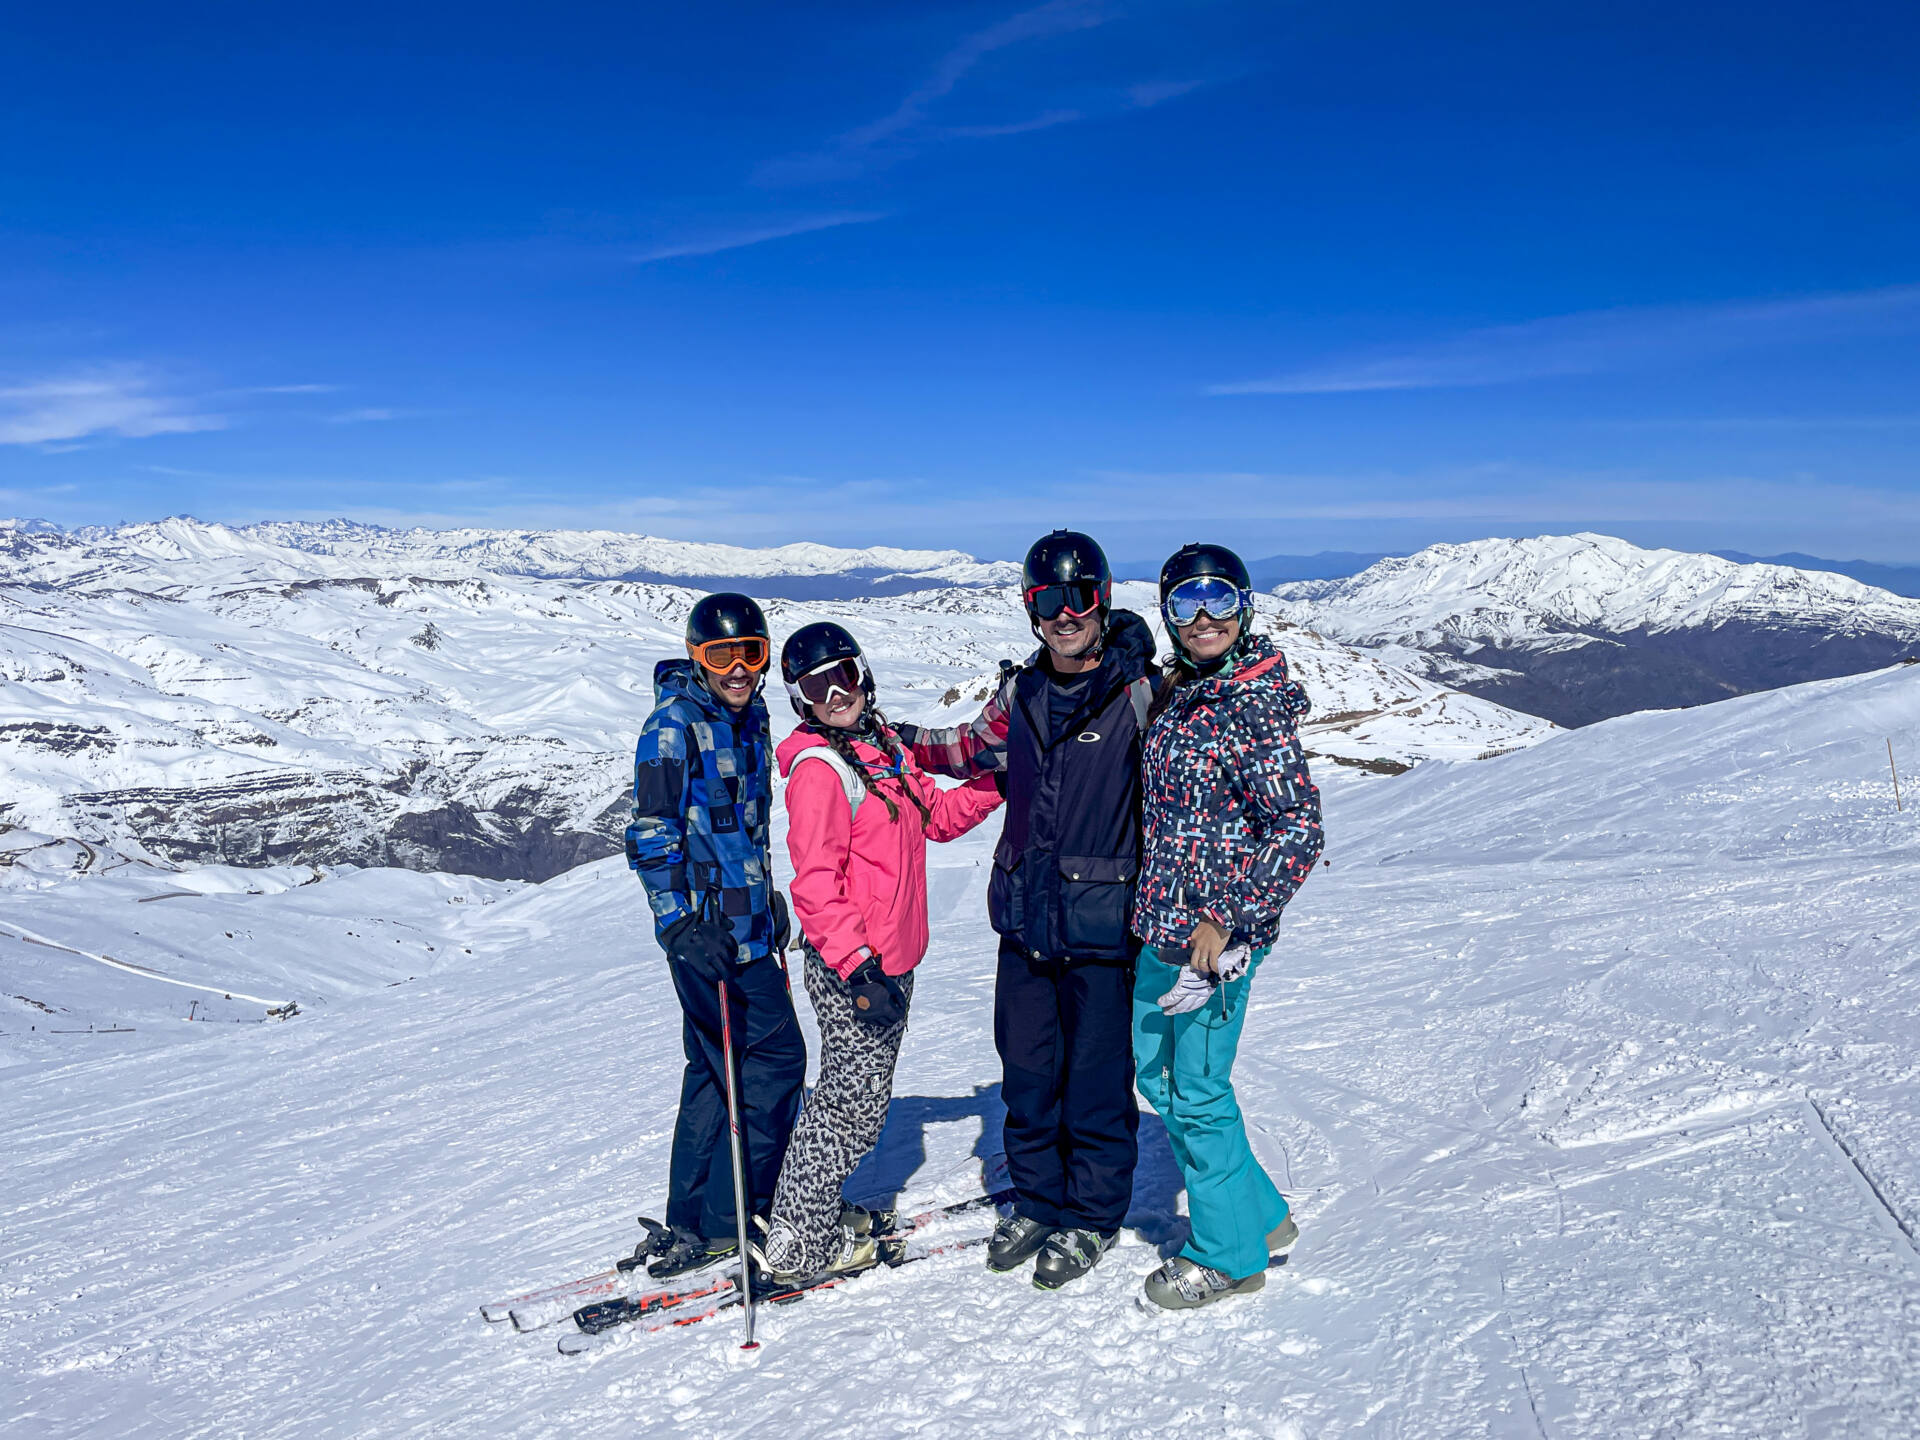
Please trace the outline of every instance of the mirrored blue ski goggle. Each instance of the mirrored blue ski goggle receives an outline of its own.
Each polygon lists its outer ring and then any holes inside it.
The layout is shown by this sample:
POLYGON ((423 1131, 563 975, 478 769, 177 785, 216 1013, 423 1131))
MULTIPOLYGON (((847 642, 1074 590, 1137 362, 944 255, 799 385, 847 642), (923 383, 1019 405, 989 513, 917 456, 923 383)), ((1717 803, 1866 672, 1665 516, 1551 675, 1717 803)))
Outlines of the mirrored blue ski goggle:
POLYGON ((1245 610, 1252 609, 1252 595, 1222 576, 1196 576, 1178 583, 1162 601, 1162 613, 1170 625, 1183 629, 1194 623, 1203 612, 1216 621, 1235 619, 1245 610))

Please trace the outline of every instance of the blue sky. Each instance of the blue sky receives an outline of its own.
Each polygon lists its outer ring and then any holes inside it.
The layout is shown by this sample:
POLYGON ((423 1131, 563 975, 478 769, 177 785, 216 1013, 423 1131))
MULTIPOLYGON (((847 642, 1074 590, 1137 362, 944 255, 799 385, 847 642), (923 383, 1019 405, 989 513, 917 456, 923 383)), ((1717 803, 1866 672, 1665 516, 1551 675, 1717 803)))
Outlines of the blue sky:
POLYGON ((1598 528, 1644 543, 1920 561, 1920 14, 1912 5, 1183 3, 645 5, 78 4, 12 8, 0 23, 0 509, 78 525, 185 512, 222 520, 343 514, 384 523, 602 526, 705 539, 949 545, 1006 556, 1055 523, 1089 527, 1118 555, 1147 558, 1186 538, 1223 538, 1251 553, 1407 549, 1437 540, 1598 528))

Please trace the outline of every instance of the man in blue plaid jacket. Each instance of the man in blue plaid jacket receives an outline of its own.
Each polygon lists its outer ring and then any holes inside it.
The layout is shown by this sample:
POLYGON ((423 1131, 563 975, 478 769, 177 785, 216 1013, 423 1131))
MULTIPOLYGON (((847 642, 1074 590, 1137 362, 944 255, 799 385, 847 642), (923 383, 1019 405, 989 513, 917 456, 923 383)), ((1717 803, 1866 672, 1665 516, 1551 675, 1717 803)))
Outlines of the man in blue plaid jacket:
POLYGON ((727 1131, 726 1079, 718 985, 725 983, 736 1057, 748 1209, 763 1215, 770 1205, 800 1101, 806 1058, 782 959, 788 929, 784 901, 773 888, 768 836, 772 793, 768 714, 760 692, 770 658, 769 632, 759 607, 745 595, 715 594, 696 604, 687 626, 688 658, 660 662, 655 671, 656 704, 637 741, 632 820, 625 833, 628 861, 644 884, 683 1013, 686 1062, 673 1144, 666 1220, 671 1232, 648 1267, 657 1278, 681 1274, 731 1258, 737 1253, 737 1229, 727 1131))

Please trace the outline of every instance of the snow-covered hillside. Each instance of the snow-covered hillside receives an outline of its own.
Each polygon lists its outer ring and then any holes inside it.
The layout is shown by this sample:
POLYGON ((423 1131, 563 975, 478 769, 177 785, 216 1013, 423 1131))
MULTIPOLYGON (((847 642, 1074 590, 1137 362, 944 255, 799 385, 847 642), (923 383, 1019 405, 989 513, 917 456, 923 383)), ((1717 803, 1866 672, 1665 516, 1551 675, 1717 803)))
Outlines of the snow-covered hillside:
POLYGON ((1691 704, 1770 686, 1866 670, 1920 651, 1920 602, 1831 573, 1764 564, 1738 564, 1712 555, 1643 549, 1605 535, 1582 534, 1433 546, 1412 556, 1384 559, 1354 577, 1283 585, 1275 591, 1285 616, 1344 642, 1374 649, 1383 659, 1570 725, 1634 710, 1691 704))
MULTIPOLYGON (((580 1435, 1307 1437, 1909 1435, 1920 1431, 1920 922, 1920 812, 1893 808, 1885 749, 1920 774, 1920 666, 1601 723, 1502 757, 1328 790, 1329 859, 1294 904, 1255 989, 1235 1080, 1257 1151, 1296 1205, 1303 1241, 1259 1296, 1183 1317, 1138 1309, 1138 1283, 1185 1225, 1165 1133, 1149 1114, 1128 1229, 1090 1279, 1053 1296, 955 1253, 762 1314, 757 1361, 723 1322, 669 1331, 579 1362, 481 1321, 479 1302, 604 1264, 661 1205, 679 1060, 678 1017, 635 883, 614 858, 533 887, 393 872, 168 872, 97 853, 78 876, 61 842, 15 852, 0 897, 6 1185, 0 1192, 0 1412, 33 1435, 580 1435)), ((933 936, 883 1145, 853 1183, 860 1197, 954 1198, 994 1160, 999 1120, 989 1003, 996 952, 983 915, 993 824, 931 855, 933 936)))
MULTIPOLYGON (((308 574, 300 569, 243 580, 225 552, 175 554, 153 539, 135 571, 86 570, 61 583, 0 585, 0 750, 11 781, 0 801, 0 823, 190 862, 398 865, 506 878, 545 878, 617 848, 634 739, 651 703, 656 662, 682 653, 682 624, 699 591, 675 585, 507 576, 444 564, 445 573, 308 574)), ((955 723, 975 714, 1002 660, 1025 657, 1034 645, 1014 586, 954 586, 862 601, 765 600, 777 640, 814 618, 840 618, 870 647, 886 707, 896 718, 955 723)), ((1319 709, 1306 732, 1309 747, 1328 760, 1391 774, 1427 758, 1469 758, 1534 742, 1551 726, 1414 676, 1297 629, 1282 639, 1319 709)), ((1122 601, 1152 613, 1153 589, 1122 586, 1122 601)), ((772 705, 781 733, 794 722, 776 686, 772 705)), ((242 569, 266 564, 248 549, 242 569)))

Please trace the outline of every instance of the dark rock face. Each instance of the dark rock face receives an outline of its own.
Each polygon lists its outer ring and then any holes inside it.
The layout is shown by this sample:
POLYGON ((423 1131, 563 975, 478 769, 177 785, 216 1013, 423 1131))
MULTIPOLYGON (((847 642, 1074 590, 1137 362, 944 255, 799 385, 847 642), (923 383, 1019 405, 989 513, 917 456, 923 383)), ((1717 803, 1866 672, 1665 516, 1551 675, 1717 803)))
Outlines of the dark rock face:
POLYGON ((264 772, 217 785, 174 789, 132 789, 71 796, 66 803, 78 830, 132 831, 149 849, 175 862, 263 866, 298 863, 390 866, 540 882, 584 863, 618 853, 628 810, 624 796, 615 793, 584 829, 539 808, 540 792, 526 786, 490 809, 479 810, 453 799, 429 809, 405 810, 403 796, 365 776, 349 773, 298 775, 264 772))
POLYGON ((449 871, 496 879, 546 880, 582 864, 620 852, 628 808, 623 798, 608 805, 587 830, 562 829, 544 815, 497 811, 477 812, 456 801, 438 810, 408 813, 397 818, 385 835, 386 863, 424 871, 449 871), (507 815, 521 815, 517 823, 507 815))
POLYGON ((1514 676, 1452 680, 1461 689, 1572 728, 1638 710, 1689 707, 1755 691, 1874 670, 1909 658, 1913 648, 1910 642, 1872 633, 1832 634, 1807 628, 1731 623, 1708 629, 1625 633, 1572 649, 1552 652, 1486 647, 1469 653, 1449 651, 1478 665, 1517 672, 1514 676))
MULTIPOLYGON (((38 721, 0 724, 0 743, 47 750, 56 754, 69 755, 89 750, 111 750, 113 746, 111 732, 104 727, 38 721)), ((65 678, 56 672, 51 679, 65 678)))

